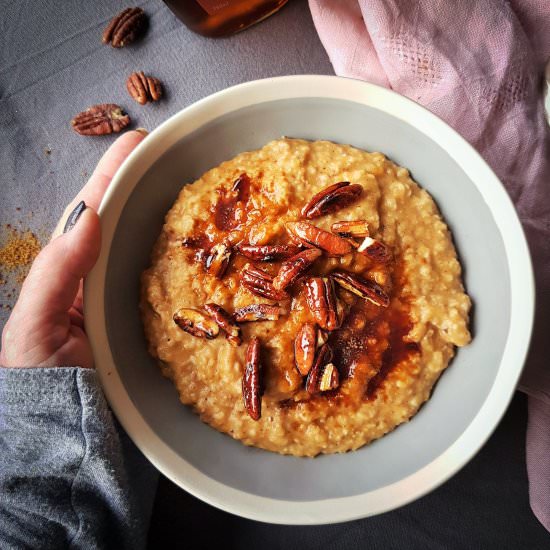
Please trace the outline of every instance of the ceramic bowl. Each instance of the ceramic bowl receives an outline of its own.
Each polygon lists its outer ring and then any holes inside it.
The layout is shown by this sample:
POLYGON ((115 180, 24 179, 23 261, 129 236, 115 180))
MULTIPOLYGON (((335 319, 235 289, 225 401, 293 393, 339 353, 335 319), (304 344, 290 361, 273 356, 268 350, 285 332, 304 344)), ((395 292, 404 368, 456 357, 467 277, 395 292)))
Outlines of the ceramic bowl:
POLYGON ((180 111, 152 132, 127 159, 114 178, 100 209, 103 231, 101 256, 85 285, 86 327, 91 340, 97 367, 108 401, 125 430, 145 455, 167 477, 202 500, 234 514, 267 522, 291 524, 317 524, 350 520, 391 510, 424 495, 454 474, 472 458, 493 431, 511 399, 525 359, 532 327, 534 298, 532 267, 524 235, 512 204, 499 180, 475 150, 445 123, 419 105, 391 91, 359 81, 327 76, 293 76, 250 82, 218 92, 180 111), (464 270, 465 286, 473 301, 473 343, 459 351, 437 385, 432 397, 412 420, 376 442, 357 451, 309 459, 284 456, 245 446, 202 423, 190 409, 181 404, 172 384, 163 377, 148 353, 138 310, 140 272, 149 265, 149 254, 162 226, 163 219, 183 184, 197 179, 202 173, 243 151, 255 149, 280 136, 330 140, 369 150, 381 151, 397 163, 410 169, 413 178, 433 195, 451 229, 464 270))

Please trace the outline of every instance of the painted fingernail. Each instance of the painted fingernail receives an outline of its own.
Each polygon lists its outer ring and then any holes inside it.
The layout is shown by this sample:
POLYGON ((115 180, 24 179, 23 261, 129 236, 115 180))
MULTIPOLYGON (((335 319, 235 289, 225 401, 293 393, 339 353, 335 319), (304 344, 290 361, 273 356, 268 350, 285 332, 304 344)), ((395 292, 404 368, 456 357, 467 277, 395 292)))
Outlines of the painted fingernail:
POLYGON ((137 128, 135 131, 139 133, 145 137, 146 136, 149 134, 148 130, 147 130, 144 128, 140 127, 141 128, 137 128))
POLYGON ((87 207, 84 201, 81 201, 73 210, 69 215, 63 230, 63 234, 69 232, 76 224, 78 220, 84 211, 87 207))

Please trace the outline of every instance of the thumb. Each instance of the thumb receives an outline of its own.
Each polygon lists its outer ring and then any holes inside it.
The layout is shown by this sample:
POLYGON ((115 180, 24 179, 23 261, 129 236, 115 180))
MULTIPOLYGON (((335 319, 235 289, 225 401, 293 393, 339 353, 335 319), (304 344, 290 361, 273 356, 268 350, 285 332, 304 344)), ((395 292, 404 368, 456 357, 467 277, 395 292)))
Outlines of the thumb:
POLYGON ((60 314, 66 314, 72 305, 78 293, 81 279, 89 273, 99 256, 101 235, 99 215, 81 201, 69 217, 65 233, 52 240, 38 255, 25 281, 17 304, 28 314, 32 312, 35 319, 51 319, 60 314))

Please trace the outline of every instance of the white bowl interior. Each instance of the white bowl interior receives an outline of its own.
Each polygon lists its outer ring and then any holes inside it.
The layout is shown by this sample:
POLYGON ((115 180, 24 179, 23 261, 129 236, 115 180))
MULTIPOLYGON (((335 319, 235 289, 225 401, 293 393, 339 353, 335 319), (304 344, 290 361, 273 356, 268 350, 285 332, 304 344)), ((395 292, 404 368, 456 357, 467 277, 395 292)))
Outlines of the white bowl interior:
MULTIPOLYGON (((249 494, 290 502, 319 501, 363 494, 392 485, 429 466, 460 438, 482 407, 496 379, 510 328, 511 298, 509 262, 499 227, 476 185, 445 149, 414 126, 380 109, 347 100, 309 97, 260 102, 218 117, 185 136, 166 150, 137 182, 127 201, 115 230, 106 268, 104 304, 109 346, 120 378, 131 400, 148 425, 169 449, 209 478, 249 494), (149 265, 149 253, 160 231, 164 217, 184 183, 198 178, 203 172, 245 150, 255 149, 282 135, 310 139, 326 139, 373 151, 381 151, 394 161, 409 168, 415 180, 433 195, 450 227, 465 270, 465 285, 474 303, 472 344, 460 351, 435 388, 433 396, 413 420, 373 444, 355 452, 308 459, 283 456, 247 447, 201 423, 197 416, 180 403, 173 385, 163 378, 147 351, 138 309, 140 272, 149 265)), ((479 438, 479 446, 495 426, 489 426, 479 438)), ((238 513, 229 502, 216 503, 238 513)), ((255 516, 269 521, 269 511, 255 516)), ((170 472, 177 479, 177 467, 170 472)), ((452 463, 464 462, 461 456, 452 463)), ((404 503, 408 495, 400 495, 404 503)))

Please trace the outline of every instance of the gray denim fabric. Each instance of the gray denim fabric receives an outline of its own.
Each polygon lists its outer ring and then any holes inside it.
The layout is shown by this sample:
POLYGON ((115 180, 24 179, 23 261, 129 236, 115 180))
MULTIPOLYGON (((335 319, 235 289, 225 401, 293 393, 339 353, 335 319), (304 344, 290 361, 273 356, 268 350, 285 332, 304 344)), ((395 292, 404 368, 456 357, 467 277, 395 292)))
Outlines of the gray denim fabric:
POLYGON ((144 548, 158 474, 119 427, 106 402, 95 371, 76 367, 0 369, 0 549, 5 550, 15 548, 50 549, 74 548, 93 549, 98 548, 135 549, 144 548))

